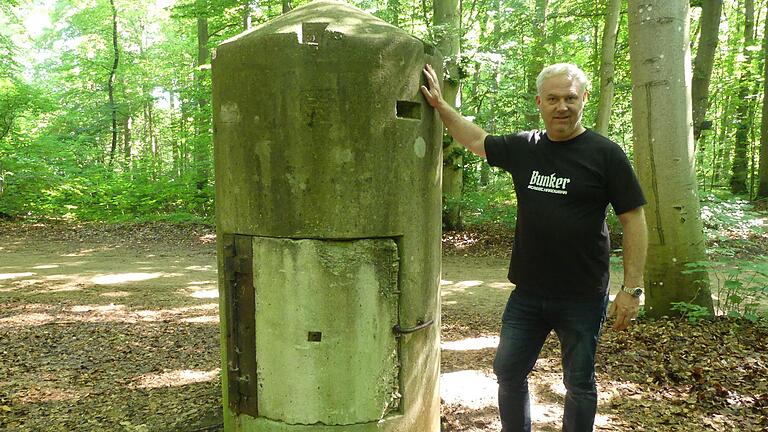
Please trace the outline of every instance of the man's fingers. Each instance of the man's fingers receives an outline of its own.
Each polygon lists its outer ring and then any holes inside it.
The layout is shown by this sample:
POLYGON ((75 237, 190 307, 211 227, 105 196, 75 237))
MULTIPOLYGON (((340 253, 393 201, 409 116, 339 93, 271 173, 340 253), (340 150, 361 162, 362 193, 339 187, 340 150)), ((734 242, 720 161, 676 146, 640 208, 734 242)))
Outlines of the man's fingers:
POLYGON ((612 302, 609 307, 608 310, 607 315, 608 317, 612 317, 615 315, 616 311, 616 303, 614 302, 612 302))
POLYGON ((626 316, 624 313, 618 312, 616 318, 612 327, 615 330, 624 330, 627 326, 626 320, 626 316))
POLYGON ((616 310, 616 318, 613 326, 611 327, 615 330, 624 330, 628 328, 632 320, 636 317, 636 313, 629 308, 623 308, 616 310))
POLYGON ((617 318, 617 324, 618 330, 622 330, 622 331, 628 328, 630 320, 629 321, 629 316, 625 314, 624 314, 619 318, 617 318))
POLYGON ((429 83, 430 88, 434 88, 436 85, 436 77, 433 70, 432 71, 428 64, 427 67, 429 67, 429 69, 425 68, 424 70, 424 74, 428 83, 429 83))
POLYGON ((427 99, 431 99, 432 97, 432 96, 429 89, 425 86, 421 86, 421 91, 423 94, 427 99))

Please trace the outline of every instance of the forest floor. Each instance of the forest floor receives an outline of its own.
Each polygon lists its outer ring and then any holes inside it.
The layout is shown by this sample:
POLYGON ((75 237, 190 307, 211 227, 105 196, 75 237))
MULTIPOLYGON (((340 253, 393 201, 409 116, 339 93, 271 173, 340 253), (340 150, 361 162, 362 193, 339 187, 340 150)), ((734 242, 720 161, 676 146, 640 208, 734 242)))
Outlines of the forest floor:
MULTIPOLYGON (((217 281, 214 232, 208 227, 164 224, 117 225, 81 224, 28 224, 0 222, 0 431, 57 431, 196 432, 221 430, 217 281)), ((768 327, 744 320, 716 319, 691 323, 680 318, 654 321, 640 320, 626 332, 604 331, 597 359, 599 398, 598 431, 768 431, 768 327)), ((498 339, 499 318, 512 285, 505 281, 509 232, 457 233, 445 235, 442 283, 442 431, 499 431, 496 411, 496 383, 490 367, 498 339)), ((565 390, 562 384, 557 339, 550 336, 530 378, 535 431, 559 431, 565 390)))

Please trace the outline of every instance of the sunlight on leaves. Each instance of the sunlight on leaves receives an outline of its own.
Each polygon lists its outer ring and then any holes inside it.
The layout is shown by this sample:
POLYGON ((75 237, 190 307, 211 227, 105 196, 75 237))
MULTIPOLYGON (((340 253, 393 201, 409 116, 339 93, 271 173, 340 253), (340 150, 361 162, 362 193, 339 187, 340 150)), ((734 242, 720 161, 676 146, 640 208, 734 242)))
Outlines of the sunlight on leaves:
POLYGON ((158 278, 164 275, 162 273, 124 273, 120 274, 110 274, 97 276, 92 278, 91 282, 98 285, 107 285, 120 283, 141 281, 158 278))
POLYGON ((484 407, 497 405, 497 392, 498 386, 494 378, 478 370, 464 370, 455 372, 447 373, 442 374, 440 378, 440 397, 448 404, 459 404, 474 409, 479 409, 484 407))
POLYGON ((32 276, 36 274, 36 273, 29 272, 25 272, 23 273, 8 273, 0 274, 0 280, 10 279, 14 279, 19 278, 32 276))
POLYGON ((196 298, 203 299, 207 299, 218 298, 219 294, 218 289, 209 289, 207 290, 201 290, 195 291, 190 294, 191 297, 196 298))
POLYGON ((217 378, 220 372, 219 368, 212 370, 194 370, 188 369, 146 374, 136 378, 134 383, 129 386, 131 388, 136 388, 151 389, 167 387, 175 387, 198 383, 211 381, 217 378))
POLYGON ((441 345, 441 349, 453 351, 462 351, 477 350, 497 347, 499 343, 499 336, 493 336, 491 337, 487 337, 469 338, 456 341, 442 342, 441 345))

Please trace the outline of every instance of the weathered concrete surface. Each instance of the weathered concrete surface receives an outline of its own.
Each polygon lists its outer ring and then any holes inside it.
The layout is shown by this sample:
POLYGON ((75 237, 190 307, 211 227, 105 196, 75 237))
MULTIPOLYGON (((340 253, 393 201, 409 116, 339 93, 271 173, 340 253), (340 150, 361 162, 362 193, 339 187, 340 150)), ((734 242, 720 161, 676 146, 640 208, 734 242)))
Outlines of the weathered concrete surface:
MULTIPOLYGON (((439 321, 441 125, 419 92, 424 62, 439 66, 442 62, 431 47, 388 24, 343 2, 316 1, 219 45, 213 63, 213 95, 218 237, 228 234, 253 235, 253 275, 256 294, 256 338, 259 391, 258 416, 233 413, 226 400, 229 382, 224 371, 225 419, 227 431, 377 431, 430 432, 439 430, 439 321), (333 275, 334 266, 319 259, 326 252, 337 253, 340 241, 363 244, 378 257, 345 264, 338 270, 350 278, 333 275), (406 328, 434 318, 431 328, 396 338, 387 319, 406 328), (397 287, 392 290, 376 271, 397 261, 397 287), (354 357, 380 359, 381 365, 362 365, 354 359, 334 360, 337 348, 354 357), (334 321, 324 331, 310 325, 325 319, 336 301, 334 321), (283 313, 283 323, 296 320, 281 334, 270 323, 283 313), (333 283, 358 300, 341 302, 333 283), (377 253, 384 245, 396 245, 394 257, 377 253), (308 332, 322 332, 322 341, 308 344, 308 332), (310 383, 318 383, 310 396, 304 401, 298 393, 309 391, 310 383), (333 383, 344 388, 332 394, 326 389, 333 383), (307 273, 287 275, 290 266, 307 273), (397 386, 392 384, 391 371, 397 370, 397 386), (400 292, 395 302, 385 294, 400 292), (304 376, 296 376, 295 369, 303 367, 304 376), (267 297, 271 306, 261 315, 267 297), (371 373, 376 377, 344 376, 371 373)), ((223 245, 219 243, 219 269, 223 269, 223 245)), ((222 323, 227 323, 226 304, 221 305, 222 323)), ((220 287, 226 290, 226 276, 220 271, 220 287)), ((229 367, 226 350, 222 350, 224 370, 229 367)), ((222 346, 227 343, 223 326, 222 346)))
POLYGON ((293 424, 310 424, 345 425, 377 421, 399 407, 399 369, 396 338, 392 337, 392 327, 397 324, 398 300, 398 256, 396 244, 390 239, 344 241, 300 240, 254 237, 254 285, 256 289, 256 353, 259 382, 259 413, 265 417, 293 424), (279 345, 274 341, 287 341, 279 345))

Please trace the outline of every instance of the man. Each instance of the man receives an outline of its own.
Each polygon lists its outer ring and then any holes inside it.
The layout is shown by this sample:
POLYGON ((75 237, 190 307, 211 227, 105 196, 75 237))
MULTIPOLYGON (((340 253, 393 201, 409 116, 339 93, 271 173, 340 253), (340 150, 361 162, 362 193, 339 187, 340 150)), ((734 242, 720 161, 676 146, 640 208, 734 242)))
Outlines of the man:
POLYGON ((518 203, 515 237, 508 277, 516 286, 510 296, 503 314, 500 340, 493 366, 499 385, 499 411, 504 432, 531 431, 527 376, 534 366, 547 335, 554 330, 560 341, 566 393, 562 431, 575 432, 592 431, 597 404, 594 366, 596 348, 608 298, 609 260, 609 241, 605 217, 608 204, 612 205, 623 228, 624 282, 608 313, 615 316, 614 329, 623 331, 638 314, 647 244, 643 194, 626 156, 617 144, 582 126, 581 121, 584 105, 588 98, 588 78, 578 67, 568 64, 556 64, 543 69, 537 79, 538 93, 535 100, 547 130, 494 137, 462 117, 443 100, 435 71, 427 64, 424 70, 427 85, 420 88, 430 105, 436 109, 449 132, 455 140, 479 156, 486 157, 490 165, 505 169, 512 175, 518 203))

